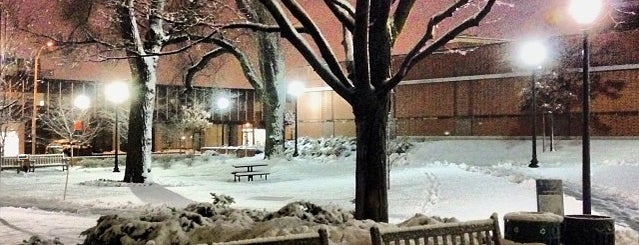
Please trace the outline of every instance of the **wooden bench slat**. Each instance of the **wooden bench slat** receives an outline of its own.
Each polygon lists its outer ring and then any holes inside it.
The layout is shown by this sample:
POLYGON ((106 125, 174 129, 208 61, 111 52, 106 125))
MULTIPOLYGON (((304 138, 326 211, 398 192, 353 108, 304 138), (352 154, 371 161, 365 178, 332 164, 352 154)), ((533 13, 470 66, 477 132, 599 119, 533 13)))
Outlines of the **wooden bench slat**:
POLYGON ((213 243, 213 245, 329 245, 328 238, 328 231, 324 228, 320 228, 317 233, 313 234, 301 234, 282 236, 278 237, 260 238, 242 240, 236 241, 217 243, 213 243))
POLYGON ((415 244, 419 244, 420 239, 425 244, 429 244, 432 237, 432 244, 438 245, 441 244, 477 244, 491 244, 500 245, 501 234, 500 234, 497 214, 495 212, 489 219, 460 222, 397 228, 392 228, 381 230, 375 226, 370 229, 371 239, 373 245, 392 244, 399 245, 401 241, 404 244, 410 244, 412 239, 415 244))

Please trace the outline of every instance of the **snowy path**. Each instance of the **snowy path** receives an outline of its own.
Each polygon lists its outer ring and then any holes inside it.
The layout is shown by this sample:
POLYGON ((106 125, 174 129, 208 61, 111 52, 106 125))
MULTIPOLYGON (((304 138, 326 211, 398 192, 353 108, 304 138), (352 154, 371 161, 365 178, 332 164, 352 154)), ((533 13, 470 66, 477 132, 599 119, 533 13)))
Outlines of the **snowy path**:
MULTIPOLYGON (((605 215, 613 217, 618 225, 628 227, 639 232, 639 197, 636 196, 621 188, 610 187, 611 181, 602 179, 605 177, 596 175, 610 167, 619 168, 627 168, 624 172, 633 173, 639 173, 639 167, 635 166, 595 166, 592 171, 593 176, 591 196, 592 202, 592 209, 597 210, 605 215), (600 180, 598 182, 593 180, 600 180), (604 181, 604 183, 599 182, 604 181)), ((497 176, 508 177, 518 182, 524 179, 532 180, 553 178, 562 179, 564 194, 573 197, 578 200, 582 200, 582 194, 581 171, 580 166, 549 166, 546 170, 544 165, 540 167, 542 168, 533 170, 526 168, 474 167, 470 168, 473 172, 480 168, 482 172, 497 176), (565 172, 571 172, 576 175, 565 176, 565 172), (571 171, 567 171, 566 168, 575 168, 571 171), (558 173, 563 173, 563 175, 558 175, 558 173)))
POLYGON ((142 201, 149 204, 154 205, 161 205, 172 206, 178 208, 183 208, 194 201, 186 198, 176 193, 171 191, 160 185, 156 184, 151 185, 137 186, 131 186, 130 188, 133 194, 137 197, 142 201))

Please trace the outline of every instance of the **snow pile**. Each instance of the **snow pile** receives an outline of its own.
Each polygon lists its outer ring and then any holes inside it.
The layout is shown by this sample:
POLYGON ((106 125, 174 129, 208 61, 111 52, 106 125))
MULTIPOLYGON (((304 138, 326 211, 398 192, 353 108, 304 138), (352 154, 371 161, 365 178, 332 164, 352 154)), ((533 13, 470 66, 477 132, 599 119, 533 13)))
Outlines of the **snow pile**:
POLYGON ((383 228, 452 222, 457 219, 444 219, 436 217, 430 217, 420 214, 398 225, 379 223, 368 220, 355 220, 351 212, 347 212, 335 207, 322 207, 309 202, 301 201, 289 203, 276 212, 269 212, 261 210, 239 209, 231 208, 227 205, 233 202, 231 197, 212 194, 215 199, 213 203, 204 203, 192 204, 182 210, 164 207, 152 209, 142 215, 135 217, 124 217, 116 215, 107 215, 100 218, 96 226, 88 229, 81 234, 87 237, 83 244, 197 244, 280 236, 317 232, 318 228, 325 227, 329 233, 329 239, 336 244, 349 244, 353 245, 370 244, 369 230, 374 224, 383 228))

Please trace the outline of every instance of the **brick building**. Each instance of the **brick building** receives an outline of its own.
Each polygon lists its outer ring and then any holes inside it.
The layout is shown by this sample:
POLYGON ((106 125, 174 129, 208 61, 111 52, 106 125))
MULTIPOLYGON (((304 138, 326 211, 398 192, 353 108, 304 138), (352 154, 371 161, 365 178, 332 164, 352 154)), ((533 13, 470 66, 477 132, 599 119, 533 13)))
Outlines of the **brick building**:
MULTIPOLYGON (((520 108, 521 90, 530 85, 532 72, 518 65, 517 42, 500 42, 496 40, 479 44, 465 45, 454 51, 449 50, 431 55, 415 67, 393 93, 391 114, 397 136, 424 136, 445 135, 468 136, 516 136, 531 135, 529 112, 520 108)), ((592 134, 596 136, 639 136, 639 46, 639 31, 591 33, 591 76, 600 83, 602 89, 619 91, 595 91, 591 102, 592 134), (607 84, 623 84, 622 88, 606 87, 607 84), (616 96, 603 96, 612 92, 616 96)), ((350 106, 321 82, 311 68, 297 70, 298 76, 304 76, 310 88, 299 99, 299 135, 312 137, 329 137, 335 135, 355 136, 353 116, 350 106)), ((555 57, 539 72, 549 74, 551 68, 560 63, 568 67, 567 71, 581 78, 581 34, 551 38, 546 41, 555 57)), ((554 135, 570 136, 580 135, 581 119, 581 95, 577 94, 577 100, 568 112, 554 116, 554 135)), ((538 129, 545 126, 540 114, 538 129)))

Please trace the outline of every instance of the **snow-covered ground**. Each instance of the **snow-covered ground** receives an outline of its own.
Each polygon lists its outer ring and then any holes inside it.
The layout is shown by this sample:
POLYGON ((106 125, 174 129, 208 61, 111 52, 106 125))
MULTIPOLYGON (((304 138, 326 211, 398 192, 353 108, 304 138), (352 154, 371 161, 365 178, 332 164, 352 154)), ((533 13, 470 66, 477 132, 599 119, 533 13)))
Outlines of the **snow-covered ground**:
MULTIPOLYGON (((117 180, 123 179, 123 172, 113 174, 112 167, 71 167, 69 175, 58 168, 37 169, 34 173, 17 173, 3 170, 0 174, 0 244, 17 244, 33 235, 49 238, 57 237, 65 244, 82 243, 81 232, 95 225, 98 217, 104 214, 134 214, 151 206, 165 205, 183 207, 190 202, 212 202, 211 193, 227 195, 235 199, 234 207, 274 211, 291 202, 302 200, 325 206, 337 206, 347 210, 354 210, 354 158, 317 158, 276 159, 267 161, 270 174, 267 180, 232 182, 233 164, 263 162, 261 155, 249 158, 238 158, 223 155, 153 163, 153 184, 118 186, 117 180), (68 176, 68 184, 66 195, 63 190, 68 176)), ((565 214, 581 214, 581 141, 566 140, 558 141, 555 152, 541 152, 541 142, 538 150, 539 168, 533 169, 527 167, 530 160, 530 142, 517 140, 437 140, 417 143, 410 149, 403 160, 393 161, 389 194, 389 215, 391 223, 399 223, 421 212, 429 216, 454 217, 460 220, 485 219, 495 212, 501 217, 507 213, 521 211, 536 211, 535 178, 554 178, 563 180, 565 214)), ((593 212, 613 217, 617 224, 617 244, 639 244, 639 149, 639 140, 593 140, 591 144, 593 212)))

